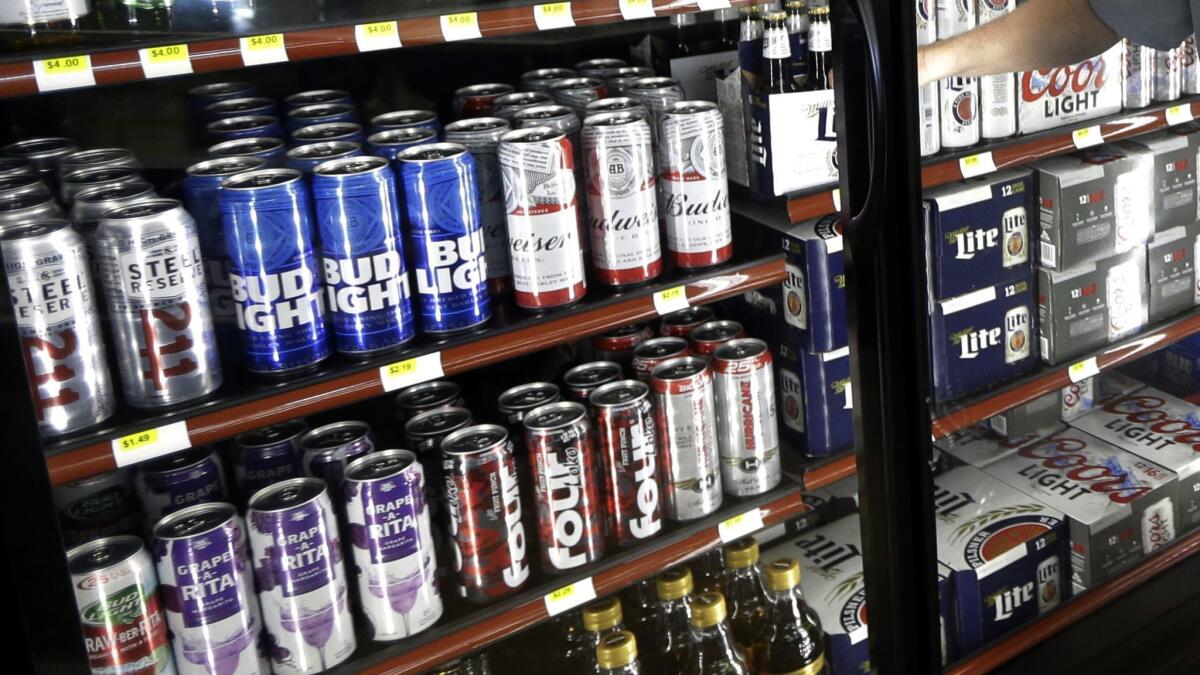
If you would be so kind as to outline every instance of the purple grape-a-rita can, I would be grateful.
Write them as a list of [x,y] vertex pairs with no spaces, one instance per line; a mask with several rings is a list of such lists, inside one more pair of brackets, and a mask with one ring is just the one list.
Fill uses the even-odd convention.
[[246,370],[256,374],[279,376],[314,367],[329,356],[332,350],[327,334],[323,293],[318,266],[308,187],[299,172],[291,169],[263,169],[233,176],[222,182],[220,194],[220,207],[230,264],[230,284],[236,312],[235,317],[242,336]]
[[443,606],[437,581],[437,565],[429,507],[425,498],[425,474],[415,455],[408,450],[384,450],[356,460],[348,467],[345,488],[348,520],[361,606],[375,641],[390,641],[414,635],[433,625],[442,616]]
[[348,157],[355,157],[362,154],[362,147],[360,143],[349,141],[329,141],[296,146],[286,152],[286,166],[309,175],[316,166],[327,161]]
[[436,113],[430,110],[412,109],[394,111],[383,113],[372,118],[370,124],[373,133],[392,129],[413,128],[428,128],[440,137],[442,130],[442,125]]
[[408,148],[437,142],[437,135],[433,130],[423,127],[415,127],[413,128],[404,128],[381,131],[371,134],[367,139],[368,154],[384,158],[390,161],[396,161],[399,155]]
[[301,127],[292,133],[292,141],[294,146],[335,141],[344,141],[362,143],[366,140],[361,125],[349,122],[332,122]]
[[220,461],[216,454],[210,448],[200,447],[166,456],[140,465],[135,477],[135,488],[142,505],[145,522],[148,526],[159,521],[163,517],[197,503],[225,501],[228,495]]
[[302,468],[305,475],[322,479],[330,488],[333,494],[341,495],[346,467],[355,460],[375,450],[374,436],[369,425],[361,421],[344,421],[321,426],[307,432],[299,440]]
[[338,524],[325,483],[317,478],[295,478],[263,488],[250,498],[247,515],[254,572],[266,632],[264,642],[274,675],[307,675],[317,673],[345,661],[354,651],[356,643]]
[[437,143],[410,148],[399,155],[400,175],[403,189],[422,329],[427,334],[444,335],[476,328],[491,319],[491,300],[487,286],[484,237],[480,211],[476,163],[463,144]]
[[284,136],[285,130],[276,117],[265,115],[247,115],[222,119],[208,123],[204,128],[213,142],[220,142],[239,138],[260,137],[267,137],[280,138]]
[[299,440],[309,428],[305,420],[299,419],[272,425],[238,435],[231,453],[235,483],[242,498],[247,498],[262,488],[277,482],[302,475]]
[[266,161],[268,166],[275,167],[282,165],[287,154],[287,147],[283,140],[278,138],[262,137],[251,137],[224,141],[209,147],[207,151],[210,157],[216,158],[225,157],[260,157]]
[[397,347],[410,341],[415,336],[415,323],[411,305],[409,280],[403,250],[400,210],[392,171],[386,158],[366,156],[333,160],[320,164],[313,170],[312,185],[316,217],[322,245],[322,264],[335,345],[339,353],[362,356]]
[[270,666],[258,648],[262,625],[248,553],[245,527],[234,506],[227,503],[207,503],[192,506],[164,517],[153,527],[153,552],[159,579],[159,589],[172,639],[176,670],[181,675],[252,673],[264,675],[270,672]]
[[353,105],[342,103],[308,105],[288,110],[286,120],[286,127],[290,133],[307,126],[331,123],[353,123],[358,121],[358,116]]

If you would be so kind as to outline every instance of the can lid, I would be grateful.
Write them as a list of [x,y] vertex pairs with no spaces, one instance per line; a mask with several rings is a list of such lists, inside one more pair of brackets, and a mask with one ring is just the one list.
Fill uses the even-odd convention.
[[560,391],[557,385],[549,382],[530,382],[510,388],[501,393],[498,398],[497,407],[503,412],[527,411],[557,399],[560,395]]
[[208,148],[209,155],[214,157],[251,155],[271,152],[282,148],[285,144],[281,139],[270,137],[253,137],[224,141]]
[[404,150],[399,154],[398,159],[405,162],[416,163],[438,161],[463,155],[467,153],[467,148],[461,144],[453,143],[432,143],[411,147]]
[[45,137],[41,138],[27,139],[4,146],[3,154],[25,157],[48,157],[64,155],[79,149],[74,140],[64,137]]
[[153,536],[158,539],[180,539],[207,533],[222,526],[238,513],[235,506],[227,503],[217,502],[196,504],[167,515],[160,519],[153,529]]
[[446,454],[455,455],[467,455],[474,454],[489,450],[499,444],[507,445],[508,437],[507,431],[502,426],[491,424],[479,424],[455,431],[446,437],[441,444],[441,451]]
[[637,659],[637,646],[636,639],[633,633],[627,630],[621,630],[608,633],[602,637],[596,649],[596,659],[600,669],[613,670],[626,667]]
[[212,103],[205,107],[206,112],[214,113],[233,112],[253,110],[274,106],[274,100],[263,97],[236,97],[223,99]]
[[311,430],[300,437],[299,446],[306,450],[321,450],[340,447],[354,442],[364,438],[370,434],[370,427],[366,422],[358,421],[342,421],[321,426]]
[[237,446],[245,448],[253,448],[276,445],[289,440],[294,441],[298,446],[298,438],[309,429],[305,420],[297,419],[276,424],[254,430],[238,435],[235,440]]
[[716,320],[707,322],[698,326],[690,333],[689,338],[694,342],[723,342],[731,340],[744,334],[742,325],[736,321],[728,320]]
[[693,589],[693,578],[690,569],[684,565],[667,570],[655,578],[656,593],[659,599],[668,601],[680,599],[690,594]]
[[404,432],[407,438],[428,438],[446,435],[450,432],[471,424],[472,420],[472,414],[468,409],[460,407],[445,407],[436,409],[424,411],[411,418],[405,423]]
[[645,108],[641,102],[632,97],[616,97],[604,98],[591,101],[586,104],[586,111],[590,113],[595,112],[614,112],[628,110],[644,110]]
[[293,108],[286,113],[289,118],[306,119],[318,119],[327,117],[343,115],[354,112],[353,106],[345,103],[319,103]]
[[155,216],[182,208],[181,204],[178,200],[166,198],[157,197],[118,207],[107,211],[104,215],[104,220],[131,220]]
[[287,153],[288,158],[294,160],[300,160],[330,158],[350,156],[361,152],[361,144],[351,141],[327,141],[302,145],[290,149]]
[[560,79],[564,77],[569,77],[577,75],[577,71],[567,68],[554,67],[550,68],[540,68],[524,72],[521,76],[521,80],[556,79]]
[[192,88],[188,91],[189,95],[198,97],[230,94],[240,92],[250,92],[254,91],[253,85],[243,82],[218,82],[197,86]]
[[584,60],[579,62],[574,65],[575,70],[580,71],[592,68],[609,68],[624,67],[628,65],[626,61],[622,59],[610,57],[601,57]]
[[757,542],[753,537],[744,537],[727,545],[724,552],[726,564],[731,568],[739,569],[755,565],[759,560],[760,554]]
[[264,487],[252,495],[248,503],[248,509],[260,512],[271,512],[289,509],[307,503],[326,491],[326,485],[320,478],[302,477],[290,479]]
[[621,339],[639,335],[648,330],[645,324],[626,324],[612,329],[607,332],[603,333],[596,337],[602,339]]
[[249,115],[245,116],[231,117],[209,123],[205,126],[208,130],[213,132],[234,131],[268,127],[274,124],[278,124],[278,120],[275,116],[259,115]]
[[442,380],[436,380],[407,387],[400,391],[395,398],[395,406],[407,410],[417,410],[450,403],[462,393],[459,386],[453,382]]
[[370,481],[398,475],[417,462],[416,455],[410,451],[399,449],[387,449],[366,455],[351,462],[346,468],[345,475],[346,480],[361,481]]
[[253,190],[282,185],[300,181],[303,175],[298,171],[291,169],[277,168],[273,169],[262,169],[243,172],[222,181],[221,188],[232,191]]
[[644,118],[639,114],[635,112],[627,110],[621,110],[610,112],[600,112],[588,115],[584,121],[584,125],[589,127],[602,126],[619,126],[629,124],[645,124]]
[[287,106],[296,108],[315,104],[336,102],[349,99],[349,93],[343,90],[331,89],[323,89],[321,90],[312,90],[295,93],[285,97],[284,101]]
[[359,175],[373,172],[382,171],[388,167],[389,163],[386,159],[373,156],[356,156],[329,160],[318,165],[313,169],[314,177],[326,177]]
[[515,88],[509,84],[499,83],[482,83],[460,87],[454,91],[455,96],[488,95],[499,95],[512,92]]
[[560,401],[539,406],[525,415],[523,422],[526,429],[537,431],[551,431],[563,428],[587,417],[586,408],[580,403],[568,401]]
[[679,87],[679,81],[670,77],[660,76],[646,76],[648,77],[637,78],[628,84],[628,88],[633,89],[641,89],[646,90]]
[[690,622],[693,628],[700,629],[712,627],[722,622],[726,617],[726,605],[723,595],[718,592],[707,592],[694,596],[691,604],[692,616]]
[[435,112],[429,110],[417,109],[410,109],[387,112],[376,116],[371,119],[371,124],[378,127],[386,127],[390,125],[403,126],[429,122],[437,120],[437,116]]
[[595,88],[602,87],[604,83],[601,79],[587,76],[564,78],[554,83],[550,87],[551,90],[561,90],[579,88]]
[[207,160],[191,165],[187,170],[188,176],[231,176],[235,174],[262,168],[266,165],[266,161],[261,157],[238,156],[231,156]]
[[0,191],[7,192],[15,192],[40,186],[45,187],[40,177],[34,174],[16,174],[14,175],[0,176]]
[[622,371],[620,364],[610,361],[594,361],[571,368],[564,374],[563,381],[568,387],[575,386],[592,386],[612,381],[621,377]]
[[654,367],[651,373],[652,377],[659,380],[681,380],[690,378],[707,370],[708,366],[704,359],[693,356],[682,356],[667,360]]
[[634,358],[662,358],[677,355],[685,355],[689,349],[687,341],[679,337],[669,336],[650,339],[636,346],[634,352]]
[[728,361],[734,361],[757,356],[767,351],[767,344],[762,340],[754,338],[738,338],[723,343],[713,353],[713,359]]
[[554,100],[547,93],[536,91],[523,91],[510,93],[497,97],[493,105],[497,107],[509,105],[533,105],[539,103],[550,103]]
[[93,540],[67,551],[69,573],[73,575],[83,575],[103,570],[121,563],[133,557],[143,550],[143,544],[140,538],[129,535],[123,535]]
[[325,139],[334,139],[361,134],[363,129],[359,124],[347,122],[333,122],[304,126],[292,132],[293,141],[299,141]]
[[[553,128],[545,126],[532,126],[518,129],[507,132],[500,138],[500,142],[512,144],[521,143],[536,143],[548,141],[556,141],[565,137],[564,133]],[[525,111],[520,111],[518,116]]]
[[432,141],[436,140],[436,134],[433,130],[426,127],[411,127],[385,130],[373,134],[367,138],[367,142],[372,145],[382,146],[391,145],[412,145],[427,141]]
[[584,628],[591,632],[600,632],[613,628],[622,622],[623,616],[622,607],[619,599],[615,595],[586,604],[581,611]]
[[445,133],[448,137],[453,134],[479,133],[501,129],[507,129],[511,126],[507,119],[495,117],[476,117],[459,120],[452,122],[446,125],[444,129]]
[[31,174],[35,173],[31,163],[26,159],[21,157],[7,156],[0,156],[0,173],[6,174],[19,173],[27,173]]
[[708,305],[697,305],[665,315],[662,320],[663,325],[692,326],[699,325],[715,319],[715,312]]
[[718,109],[717,105],[709,101],[699,100],[689,100],[685,101],[679,101],[672,103],[665,108],[664,114],[673,115],[689,115],[717,111]]
[[121,200],[144,196],[149,197],[157,196],[153,187],[146,183],[136,182],[100,186],[87,189],[76,196],[74,200],[76,205],[98,204],[103,202]]
[[801,579],[801,569],[797,560],[790,558],[782,558],[769,563],[764,570],[764,584],[768,590],[777,592],[791,590],[799,584]]
[[591,404],[601,407],[619,406],[648,397],[649,393],[649,388],[647,384],[639,380],[628,379],[610,383],[601,386],[591,393],[589,400]]
[[541,120],[561,118],[575,115],[575,112],[570,108],[556,104],[549,104],[545,105],[533,106],[521,110],[516,113],[515,117],[520,120]]
[[82,167],[90,165],[100,165],[123,161],[135,161],[134,155],[130,150],[122,148],[99,148],[73,152],[63,157],[60,161],[60,168],[68,166]]
[[103,166],[99,167],[86,168],[73,171],[63,177],[63,182],[73,184],[108,183],[123,180],[141,179],[140,171],[136,167],[118,166]]
[[[70,223],[62,218],[25,221],[5,228],[4,232],[0,235],[0,239],[8,241],[39,237],[60,230],[69,228]],[[0,200],[0,211],[3,211],[4,202]]]
[[621,77],[623,78],[652,76],[654,73],[653,69],[642,66],[625,66],[617,69],[612,77]]
[[197,465],[209,459],[212,453],[210,448],[201,446],[155,459],[140,465],[139,470],[143,473],[165,473],[194,468]]

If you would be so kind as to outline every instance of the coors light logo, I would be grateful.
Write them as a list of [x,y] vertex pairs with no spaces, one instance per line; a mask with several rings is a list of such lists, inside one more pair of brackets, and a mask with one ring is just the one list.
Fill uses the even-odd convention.
[[1119,43],[1107,52],[1076,64],[1022,72],[1020,76],[1019,117],[1020,132],[1028,133],[1099,116],[1120,110],[1122,94],[1121,63],[1122,47]]
[[1072,500],[1089,492],[1103,494],[1111,501],[1118,504],[1130,504],[1151,491],[1152,487],[1140,484],[1115,458],[1101,458],[1087,452],[1088,444],[1085,440],[1068,437],[1057,437],[1027,446],[1016,451],[1019,456],[1037,461],[1019,472],[1021,476],[1031,479],[1039,485]]

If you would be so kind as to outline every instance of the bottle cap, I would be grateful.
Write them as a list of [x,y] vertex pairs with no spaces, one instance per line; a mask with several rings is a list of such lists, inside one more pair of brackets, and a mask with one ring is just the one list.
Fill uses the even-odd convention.
[[730,568],[739,569],[748,567],[756,564],[759,560],[759,549],[756,540],[752,537],[746,537],[729,544],[725,549],[725,559],[726,563]]
[[678,600],[690,594],[693,589],[693,581],[691,572],[687,567],[681,566],[669,570],[658,576],[655,581],[657,594],[660,600]]
[[782,558],[772,562],[766,566],[764,573],[765,586],[770,591],[787,591],[792,589],[800,583],[801,574],[798,562],[791,558]]
[[630,631],[623,630],[610,633],[603,637],[596,648],[596,659],[600,668],[610,670],[624,667],[629,665],[637,659],[637,649],[635,636]]
[[764,18],[766,21],[777,22],[775,21],[781,22],[785,21],[787,16],[785,12],[781,11],[772,11],[764,14]]
[[697,630],[714,626],[724,621],[726,614],[725,600],[722,594],[718,592],[701,593],[693,599],[691,605],[692,614],[691,621],[691,626]]
[[815,15],[827,15],[831,12],[828,7],[813,7],[809,13]]
[[784,5],[788,9],[802,9],[806,8],[807,4],[804,0],[790,0]]
[[622,607],[618,598],[610,597],[587,604],[582,611],[582,618],[585,629],[591,632],[599,632],[607,630],[621,623],[623,619]]

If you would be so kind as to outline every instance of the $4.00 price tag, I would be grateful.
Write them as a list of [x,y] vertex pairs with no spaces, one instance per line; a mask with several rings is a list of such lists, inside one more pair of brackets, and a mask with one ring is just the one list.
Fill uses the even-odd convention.
[[402,46],[399,34],[397,21],[385,21],[379,22],[355,25],[356,44],[360,52],[399,48]]
[[482,37],[476,11],[446,15],[440,16],[441,31],[444,39],[448,42],[460,40],[477,39]]
[[730,8],[731,5],[729,0],[698,0],[697,4],[700,11],[709,11]]
[[39,92],[43,92],[87,86],[94,86],[96,82],[93,74],[90,56],[86,55],[68,56],[34,61],[33,65],[35,78]]
[[1068,370],[1068,374],[1069,378],[1073,383],[1077,383],[1095,375],[1099,374],[1100,370],[1095,356],[1071,365]]
[[546,30],[571,27],[575,25],[570,2],[559,2],[535,5],[533,9],[535,24],[539,30]]
[[657,312],[660,316],[685,309],[690,306],[685,287],[681,285],[654,293],[653,298],[653,303]]
[[184,44],[179,44],[147,48],[139,50],[139,57],[145,78],[152,78],[188,74],[193,72],[188,45]]
[[729,543],[753,533],[764,527],[761,510],[757,507],[742,514],[730,518],[717,525],[720,538],[723,543]]
[[258,65],[289,61],[285,46],[284,34],[277,33],[240,38],[240,48],[243,61],[246,66]]
[[117,466],[122,467],[141,462],[190,448],[192,446],[187,429],[186,422],[181,421],[128,435],[111,441],[112,450]]
[[1165,112],[1167,124],[1172,126],[1192,121],[1193,117],[1190,103],[1186,103],[1167,108]]
[[544,596],[544,600],[548,615],[552,617],[594,600],[596,596],[591,576],[572,584],[559,588]]
[[390,392],[444,376],[440,352],[434,352],[379,367],[380,379],[385,392]]
[[1104,141],[1099,124],[1093,126],[1074,130],[1072,134],[1072,140],[1076,148],[1082,149],[1102,144]]
[[619,0],[619,4],[621,15],[625,20],[629,20],[655,17],[655,12],[652,0]]
[[992,153],[989,151],[965,157],[959,159],[960,171],[964,179],[971,178],[997,171]]

